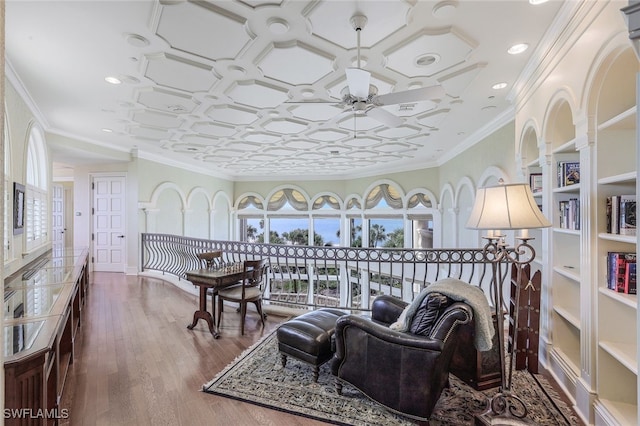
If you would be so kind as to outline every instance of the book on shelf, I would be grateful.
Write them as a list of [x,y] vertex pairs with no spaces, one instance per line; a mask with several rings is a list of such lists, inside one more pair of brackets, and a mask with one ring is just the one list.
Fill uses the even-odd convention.
[[636,195],[621,195],[619,198],[619,211],[620,215],[619,220],[619,233],[622,235],[627,235],[636,236]]
[[530,183],[530,187],[532,192],[532,194],[538,194],[542,193],[543,187],[543,177],[542,173],[531,173],[529,176]]
[[606,233],[634,236],[636,235],[636,195],[615,195],[606,198]]
[[[622,293],[635,294],[635,274],[636,252],[608,252],[607,257],[607,288]],[[629,293],[633,287],[634,293]],[[634,265],[633,267],[629,267],[630,263]]]
[[559,211],[560,215],[559,224],[560,228],[567,229],[576,230],[580,230],[580,200],[576,198],[572,198],[568,200],[559,201]]
[[636,294],[636,262],[627,262],[626,265],[623,292],[627,294]]
[[559,161],[557,165],[558,182],[558,187],[563,187],[580,183],[580,163],[575,161]]

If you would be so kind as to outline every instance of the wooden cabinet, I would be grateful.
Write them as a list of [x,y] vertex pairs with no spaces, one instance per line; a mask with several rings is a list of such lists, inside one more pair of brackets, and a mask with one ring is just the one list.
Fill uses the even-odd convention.
[[69,415],[59,408],[68,369],[75,356],[75,340],[81,318],[88,282],[88,250],[67,251],[55,257],[48,255],[33,262],[5,280],[4,321],[5,415],[5,425],[54,425]]
[[[469,385],[478,390],[484,390],[493,388],[501,385],[500,359],[498,339],[498,335],[494,333],[492,349],[485,351],[478,351],[475,347],[475,321],[460,326],[457,337],[457,344],[451,362],[450,369],[451,373]],[[498,330],[495,314],[492,315],[495,329]]]

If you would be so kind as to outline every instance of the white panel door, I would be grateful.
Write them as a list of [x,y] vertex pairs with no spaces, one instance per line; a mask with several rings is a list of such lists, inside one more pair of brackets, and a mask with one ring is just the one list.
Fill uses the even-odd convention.
[[52,187],[52,245],[53,256],[61,255],[64,250],[65,244],[65,237],[64,233],[65,229],[64,214],[64,187],[59,184],[54,184]]
[[93,253],[93,271],[112,272],[124,272],[126,255],[125,232],[125,196],[126,184],[124,176],[94,176],[92,184],[93,190],[93,233],[92,237]]

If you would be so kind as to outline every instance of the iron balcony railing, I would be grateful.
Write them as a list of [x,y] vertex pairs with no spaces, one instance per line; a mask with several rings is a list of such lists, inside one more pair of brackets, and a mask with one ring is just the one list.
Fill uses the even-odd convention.
[[369,310],[371,302],[378,295],[387,294],[409,301],[426,286],[442,278],[453,277],[480,286],[491,294],[492,281],[498,270],[503,279],[509,268],[500,268],[481,248],[465,249],[431,249],[324,247],[253,243],[234,241],[207,240],[173,235],[143,233],[141,243],[141,271],[152,270],[174,275],[186,280],[185,272],[202,267],[197,254],[214,250],[221,250],[223,263],[236,263],[247,259],[268,258],[270,263],[267,288],[263,297],[268,303],[296,307],[334,307],[353,310]]

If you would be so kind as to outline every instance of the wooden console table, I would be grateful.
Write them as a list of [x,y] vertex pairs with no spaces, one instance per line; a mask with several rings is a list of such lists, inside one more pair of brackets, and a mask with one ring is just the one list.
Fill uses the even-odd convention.
[[[243,270],[240,264],[240,267],[224,269],[224,268],[215,270],[202,268],[197,270],[188,271],[185,273],[188,280],[199,287],[199,309],[195,311],[192,323],[186,327],[192,330],[200,319],[204,319],[208,323],[209,330],[216,339],[220,336],[218,326],[215,322],[215,299],[218,289],[238,283],[242,278]],[[212,313],[207,310],[207,291],[212,288]]]
[[75,340],[82,314],[88,289],[88,250],[69,250],[53,255],[49,253],[40,257],[4,280],[4,316],[5,425],[56,425],[60,419],[68,418],[68,413],[59,407],[69,366],[75,359]]

